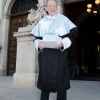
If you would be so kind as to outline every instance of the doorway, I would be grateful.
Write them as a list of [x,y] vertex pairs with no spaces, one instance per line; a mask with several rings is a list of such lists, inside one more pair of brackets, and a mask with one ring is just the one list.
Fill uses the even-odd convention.
[[11,11],[10,22],[9,34],[8,45],[8,50],[7,65],[7,75],[13,75],[15,73],[16,65],[16,60],[17,46],[17,41],[15,37],[13,37],[13,33],[18,31],[19,26],[20,27],[23,27],[28,25],[27,18],[29,12],[27,11],[30,10],[32,8],[36,8],[36,4],[38,4],[38,0],[16,0],[13,6]]
[[79,67],[80,72],[79,76],[86,77],[94,78],[98,76],[99,78],[100,74],[100,34],[98,32],[100,29],[100,14],[96,14],[98,15],[94,15],[85,20],[82,24],[79,30],[79,55],[78,60],[79,58],[79,63],[80,69]]

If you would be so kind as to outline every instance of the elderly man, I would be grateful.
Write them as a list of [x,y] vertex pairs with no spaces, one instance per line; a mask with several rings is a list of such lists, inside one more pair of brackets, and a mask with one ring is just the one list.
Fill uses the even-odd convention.
[[[40,20],[34,28],[31,33],[36,37],[35,41],[35,46],[38,52],[39,68],[39,75],[37,87],[42,91],[41,94],[41,99],[39,100],[49,100],[49,96],[50,92],[57,92],[57,100],[66,100],[66,89],[67,91],[70,87],[69,74],[68,68],[67,55],[66,49],[70,47],[71,43],[71,37],[70,39],[71,34],[75,31],[76,27],[66,16],[59,14],[57,14],[58,7],[57,2],[56,0],[47,0],[46,6],[46,10],[48,13],[48,15],[47,15]],[[57,38],[57,42],[58,43],[54,44],[54,48],[47,48],[46,45],[39,43],[38,39],[39,40],[46,40],[50,40],[50,41],[55,39],[56,40]]]

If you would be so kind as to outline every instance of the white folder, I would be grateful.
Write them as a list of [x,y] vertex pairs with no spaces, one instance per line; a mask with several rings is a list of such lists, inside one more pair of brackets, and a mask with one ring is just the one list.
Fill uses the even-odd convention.
[[57,44],[57,41],[49,40],[38,40],[39,42],[39,44],[41,44],[45,45],[46,48],[55,48],[54,45]]

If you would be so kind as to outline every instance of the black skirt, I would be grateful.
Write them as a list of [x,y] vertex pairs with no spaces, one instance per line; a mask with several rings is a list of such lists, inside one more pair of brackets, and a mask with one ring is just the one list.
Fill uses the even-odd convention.
[[39,89],[46,92],[47,91],[51,92],[64,91],[69,89],[70,87],[69,75],[68,66],[67,58],[67,54],[66,50],[64,51],[63,52],[58,49],[45,49],[47,48],[43,49],[43,51],[38,54],[39,68],[39,74],[37,86]]

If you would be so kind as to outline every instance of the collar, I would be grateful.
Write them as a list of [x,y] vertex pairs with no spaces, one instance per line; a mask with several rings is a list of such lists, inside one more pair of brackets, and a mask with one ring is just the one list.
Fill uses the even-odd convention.
[[56,14],[53,16],[48,15],[49,20],[50,19],[54,19],[55,18],[57,14]]
[[51,15],[47,16],[51,19],[55,18],[55,14],[54,16],[49,16]]
[[52,16],[48,15],[44,16],[44,18],[42,19],[46,20],[55,19],[56,18],[58,14],[55,14],[55,15],[51,17]]

